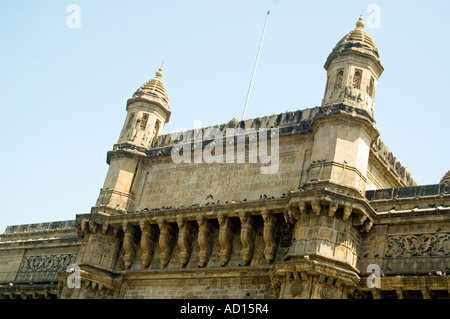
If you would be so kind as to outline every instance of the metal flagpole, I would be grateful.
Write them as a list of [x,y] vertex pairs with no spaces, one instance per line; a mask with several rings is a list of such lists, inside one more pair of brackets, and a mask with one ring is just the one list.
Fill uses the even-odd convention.
[[242,120],[244,120],[247,107],[249,98],[253,83],[255,73],[259,57],[261,49],[263,42],[265,32],[267,24],[268,19],[269,17],[270,11],[267,11],[266,19],[265,22],[262,36],[260,44],[258,51],[257,57],[256,59],[254,68],[247,96],[243,113],[242,118]]

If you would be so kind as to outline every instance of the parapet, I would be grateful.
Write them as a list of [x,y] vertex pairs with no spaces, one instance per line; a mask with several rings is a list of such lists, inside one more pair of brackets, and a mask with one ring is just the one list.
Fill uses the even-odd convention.
[[373,144],[371,148],[371,153],[383,163],[387,170],[393,174],[400,182],[404,186],[416,186],[417,184],[413,179],[410,172],[408,168],[403,167],[393,154],[383,142],[378,138]]
[[69,220],[65,221],[60,221],[43,223],[27,224],[22,225],[8,226],[3,234],[0,235],[0,244],[6,243],[17,242],[23,242],[37,240],[53,239],[65,237],[76,237],[76,225],[75,220]]
[[384,189],[372,190],[366,192],[366,197],[370,202],[377,201],[395,200],[408,199],[413,199],[433,197],[441,197],[450,196],[450,184],[436,184],[434,185],[428,185],[407,187],[395,188]]
[[[195,129],[191,130],[187,130],[187,134],[191,134],[188,136],[195,136],[201,133],[203,137],[206,130],[214,128],[224,132],[228,128],[240,128],[244,130],[252,128],[256,130],[263,128],[268,129],[275,128],[279,128],[279,132],[280,136],[294,134],[307,134],[310,130],[311,124],[314,118],[320,111],[322,107],[317,107],[295,111],[289,111],[284,113],[250,119],[244,121],[240,121],[233,119],[227,123],[213,126]],[[172,146],[179,142],[173,138],[174,134],[160,135],[153,140],[151,148],[148,153],[148,157],[154,157],[160,155],[168,155]]]

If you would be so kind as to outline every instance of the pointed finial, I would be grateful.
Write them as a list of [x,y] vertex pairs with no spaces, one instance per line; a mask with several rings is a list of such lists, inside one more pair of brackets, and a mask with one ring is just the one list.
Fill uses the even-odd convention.
[[358,21],[357,20],[356,27],[359,28],[364,28],[365,24],[364,23],[362,12],[361,13],[361,14]]
[[162,72],[162,68],[164,64],[164,61],[162,61],[162,63],[159,69],[156,73],[156,77],[161,78],[163,74]]
[[163,74],[162,72],[162,68],[158,68],[160,69],[156,72],[156,77],[161,78]]

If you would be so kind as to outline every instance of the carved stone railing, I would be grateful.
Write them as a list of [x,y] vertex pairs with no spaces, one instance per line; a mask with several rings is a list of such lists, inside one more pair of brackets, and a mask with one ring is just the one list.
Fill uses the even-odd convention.
[[[191,262],[194,246],[195,248],[196,267],[201,268],[207,267],[213,253],[220,260],[220,267],[227,267],[232,257],[236,266],[250,266],[257,247],[259,256],[268,265],[284,258],[287,251],[285,250],[282,257],[278,255],[280,229],[293,226],[303,216],[323,216],[327,218],[337,218],[357,231],[366,232],[370,230],[373,224],[374,214],[364,200],[320,189],[314,190],[293,192],[281,198],[220,205],[215,207],[197,206],[182,209],[178,208],[154,210],[144,210],[143,212],[109,216],[101,214],[79,215],[77,220],[78,234],[81,239],[86,234],[98,232],[105,234],[109,232],[121,238],[123,269],[140,269],[132,266],[136,263],[137,256],[140,256],[139,264],[146,270],[157,257],[161,268],[169,267],[194,267]],[[240,262],[235,261],[239,255]],[[351,246],[352,251],[357,248]],[[235,247],[237,242],[239,247]]]

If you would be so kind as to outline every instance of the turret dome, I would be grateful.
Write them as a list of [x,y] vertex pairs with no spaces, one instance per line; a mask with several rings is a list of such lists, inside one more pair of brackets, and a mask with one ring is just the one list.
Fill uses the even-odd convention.
[[343,37],[335,46],[329,56],[325,64],[325,70],[328,67],[333,59],[338,56],[350,53],[357,53],[368,56],[375,60],[376,62],[380,63],[380,58],[377,47],[372,39],[364,29],[365,24],[362,17],[360,17],[356,24],[356,28]]
[[450,185],[450,169],[444,176],[441,180],[440,183],[440,184],[449,183]]
[[168,111],[170,107],[168,95],[164,85],[161,79],[163,74],[160,68],[156,73],[155,77],[141,86],[133,95],[132,100],[140,98],[154,102],[165,108]]

